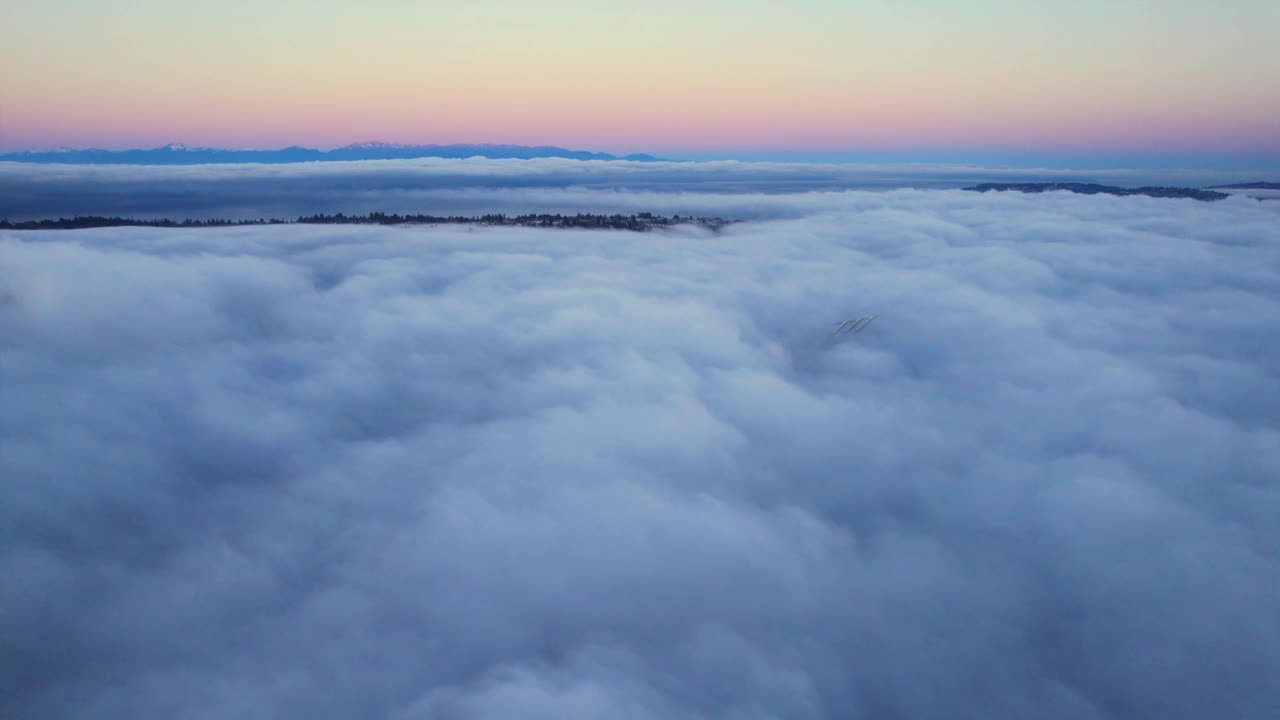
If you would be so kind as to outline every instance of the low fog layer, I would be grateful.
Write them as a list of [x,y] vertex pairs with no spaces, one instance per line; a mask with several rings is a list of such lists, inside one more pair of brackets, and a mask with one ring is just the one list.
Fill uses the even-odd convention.
[[[358,718],[427,719],[960,718],[1133,719],[1273,718],[1280,691],[1280,335],[1280,205],[1233,198],[1214,204],[1141,198],[902,191],[774,198],[783,220],[737,224],[718,235],[692,229],[647,234],[505,228],[261,227],[218,230],[115,230],[0,234],[0,537],[0,716],[19,718]],[[831,337],[839,322],[879,314],[854,337]]]
[[142,218],[201,219],[288,218],[319,213],[365,214],[370,212],[452,214],[555,212],[709,212],[723,205],[723,194],[735,195],[734,219],[770,217],[792,209],[769,196],[801,192],[837,192],[851,189],[952,188],[989,181],[1054,181],[1097,182],[1123,186],[1158,185],[1191,186],[1258,180],[1256,174],[1239,172],[1104,170],[1082,171],[937,165],[869,165],[715,162],[684,163],[588,162],[561,159],[509,160],[428,158],[416,160],[313,163],[278,165],[214,165],[177,167],[67,166],[0,162],[0,217],[16,221],[78,215],[120,215]]

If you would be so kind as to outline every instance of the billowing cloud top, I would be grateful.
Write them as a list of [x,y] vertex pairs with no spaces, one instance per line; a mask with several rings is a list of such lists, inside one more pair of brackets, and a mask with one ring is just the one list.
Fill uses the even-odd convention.
[[[0,238],[0,476],[6,500],[0,507],[0,716],[31,718],[1118,718],[1271,718],[1280,691],[1280,557],[1280,206],[1237,198],[1211,204],[1141,198],[900,191],[772,196],[774,220],[738,224],[717,235],[691,230],[646,234],[494,228],[308,227],[10,233]],[[880,315],[856,337],[831,337],[841,320]]]

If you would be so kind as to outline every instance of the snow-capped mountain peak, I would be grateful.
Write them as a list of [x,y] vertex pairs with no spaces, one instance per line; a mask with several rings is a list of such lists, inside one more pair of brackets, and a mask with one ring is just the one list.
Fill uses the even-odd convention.
[[366,141],[353,143],[347,146],[343,149],[394,149],[403,148],[407,146],[396,143],[378,140],[370,140]]

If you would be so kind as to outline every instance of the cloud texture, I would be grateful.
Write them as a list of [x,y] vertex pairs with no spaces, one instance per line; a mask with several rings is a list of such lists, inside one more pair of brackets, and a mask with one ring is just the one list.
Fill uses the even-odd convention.
[[[652,234],[465,228],[306,227],[10,233],[0,238],[0,479],[0,716],[31,718],[858,718],[1271,718],[1280,694],[1280,339],[1280,206],[1235,198],[1214,204],[1135,198],[899,191],[790,197],[792,218],[735,225],[719,236],[691,230]],[[830,342],[836,323],[868,313],[881,317],[853,339]]]

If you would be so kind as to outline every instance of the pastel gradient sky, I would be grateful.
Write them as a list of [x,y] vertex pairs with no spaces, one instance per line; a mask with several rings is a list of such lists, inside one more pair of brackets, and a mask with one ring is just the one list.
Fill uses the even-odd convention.
[[974,150],[1078,153],[1280,155],[1280,3],[1275,0],[1018,2],[1012,1],[695,0],[601,1],[223,0],[217,3],[146,0],[6,0],[0,8],[0,151],[60,146],[141,147],[173,142],[236,147],[334,146],[371,138],[410,143],[486,142],[557,145],[624,152],[703,153]]

